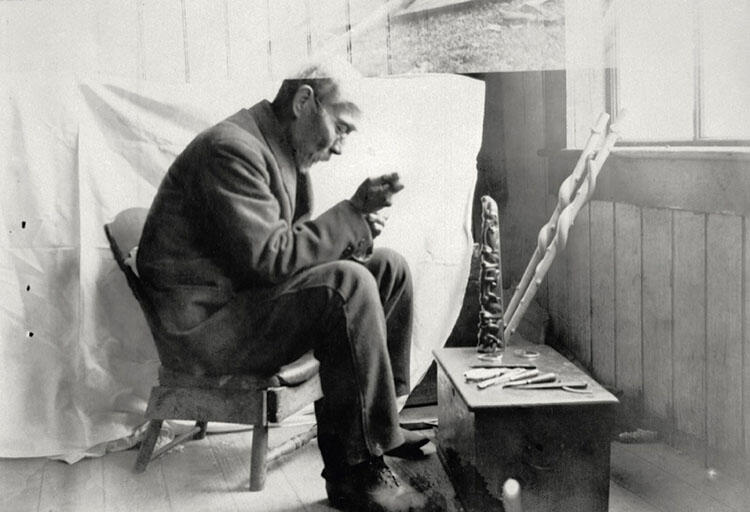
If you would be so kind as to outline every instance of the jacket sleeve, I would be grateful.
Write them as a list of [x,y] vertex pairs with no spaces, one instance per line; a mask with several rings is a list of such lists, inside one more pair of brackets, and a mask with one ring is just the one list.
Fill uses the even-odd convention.
[[354,253],[369,249],[372,245],[371,233],[363,217],[348,200],[339,202],[316,218],[297,222],[292,225],[281,216],[281,208],[270,187],[270,176],[262,153],[242,140],[213,141],[208,151],[206,164],[198,179],[198,187],[203,204],[207,205],[209,222],[216,231],[212,238],[225,245],[220,251],[228,255],[237,272],[252,282],[278,283],[304,268],[347,257]]

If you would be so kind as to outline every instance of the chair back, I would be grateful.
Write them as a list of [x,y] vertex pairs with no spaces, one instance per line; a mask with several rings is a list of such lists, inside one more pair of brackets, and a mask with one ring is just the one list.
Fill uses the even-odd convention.
[[179,368],[184,366],[178,358],[177,341],[170,338],[161,327],[161,323],[156,312],[144,290],[143,284],[138,276],[128,264],[127,259],[132,250],[137,247],[143,230],[148,212],[146,208],[130,208],[119,213],[111,223],[105,224],[104,230],[114,257],[120,269],[125,275],[128,285],[136,299],[146,319],[154,340],[159,357],[162,365],[171,368]]
[[137,247],[141,236],[148,212],[146,208],[130,208],[119,213],[111,223],[105,224],[104,230],[110,245],[111,250],[118,266],[126,276],[128,284],[139,303],[144,299],[141,282],[136,274],[126,261],[132,250]]

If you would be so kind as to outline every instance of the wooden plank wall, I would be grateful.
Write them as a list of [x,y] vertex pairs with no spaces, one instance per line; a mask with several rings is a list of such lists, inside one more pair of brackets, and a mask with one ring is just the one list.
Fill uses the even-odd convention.
[[[730,213],[717,193],[714,210],[700,211],[630,204],[613,200],[595,200],[581,211],[570,233],[568,246],[552,266],[538,300],[550,312],[552,336],[564,345],[603,383],[622,392],[628,404],[637,404],[644,418],[639,426],[657,429],[664,438],[686,448],[697,449],[708,465],[726,466],[747,461],[750,450],[750,328],[750,248],[746,212]],[[547,185],[556,171],[539,156],[539,149],[560,147],[554,133],[566,129],[530,105],[545,105],[544,112],[555,112],[566,106],[566,92],[544,87],[565,73],[528,72],[501,74],[508,203],[505,222],[510,223],[502,249],[509,251],[508,278],[517,282],[535,246],[537,233],[558,201]],[[704,158],[706,172],[723,163]],[[575,139],[586,141],[579,127]],[[653,159],[656,174],[661,160]]]
[[351,41],[345,35],[345,29],[363,20],[387,0],[377,0],[377,4],[368,0],[273,0],[168,0],[152,1],[130,0],[0,0],[0,72],[29,71],[51,72],[68,71],[174,83],[209,83],[219,80],[254,80],[258,77],[278,79],[312,53],[325,47],[357,64],[368,75],[388,74],[390,26],[388,16],[381,16],[366,34]]
[[701,450],[708,465],[736,465],[740,454],[748,455],[750,422],[747,417],[750,374],[748,362],[748,312],[747,287],[750,283],[746,218],[740,215],[694,212],[637,206],[598,200],[590,204],[589,217],[578,223],[566,251],[568,257],[549,278],[548,306],[555,334],[601,382],[617,389],[642,404],[647,426],[658,429],[665,438]]

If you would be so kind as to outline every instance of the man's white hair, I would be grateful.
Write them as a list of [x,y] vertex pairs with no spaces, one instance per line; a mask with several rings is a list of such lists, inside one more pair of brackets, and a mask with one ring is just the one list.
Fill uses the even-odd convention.
[[294,72],[289,75],[284,81],[288,86],[292,84],[298,85],[302,83],[308,83],[313,86],[320,101],[329,100],[335,103],[349,104],[358,109],[361,104],[362,94],[362,74],[344,58],[327,55],[313,57],[305,62]]

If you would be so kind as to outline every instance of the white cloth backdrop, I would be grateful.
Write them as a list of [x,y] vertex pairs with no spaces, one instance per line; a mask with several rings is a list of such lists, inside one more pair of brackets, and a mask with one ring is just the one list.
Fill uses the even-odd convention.
[[[217,121],[273,93],[272,84],[262,84],[255,90],[230,83],[199,87],[97,79],[93,80],[25,74],[0,77],[0,164],[2,171],[0,218],[0,396],[0,457],[59,456],[72,462],[97,445],[129,435],[142,422],[149,389],[155,382],[158,363],[147,326],[111,255],[101,227],[123,209],[134,206],[148,207],[163,174],[176,155],[196,133]],[[431,350],[445,341],[458,314],[469,269],[471,251],[470,212],[483,117],[483,83],[453,75],[366,79],[362,99],[367,117],[359,132],[348,140],[344,155],[312,171],[318,211],[351,194],[365,176],[398,171],[406,187],[396,198],[385,232],[376,242],[402,251],[413,269],[416,293],[412,364],[412,385],[424,374],[431,360]]]

